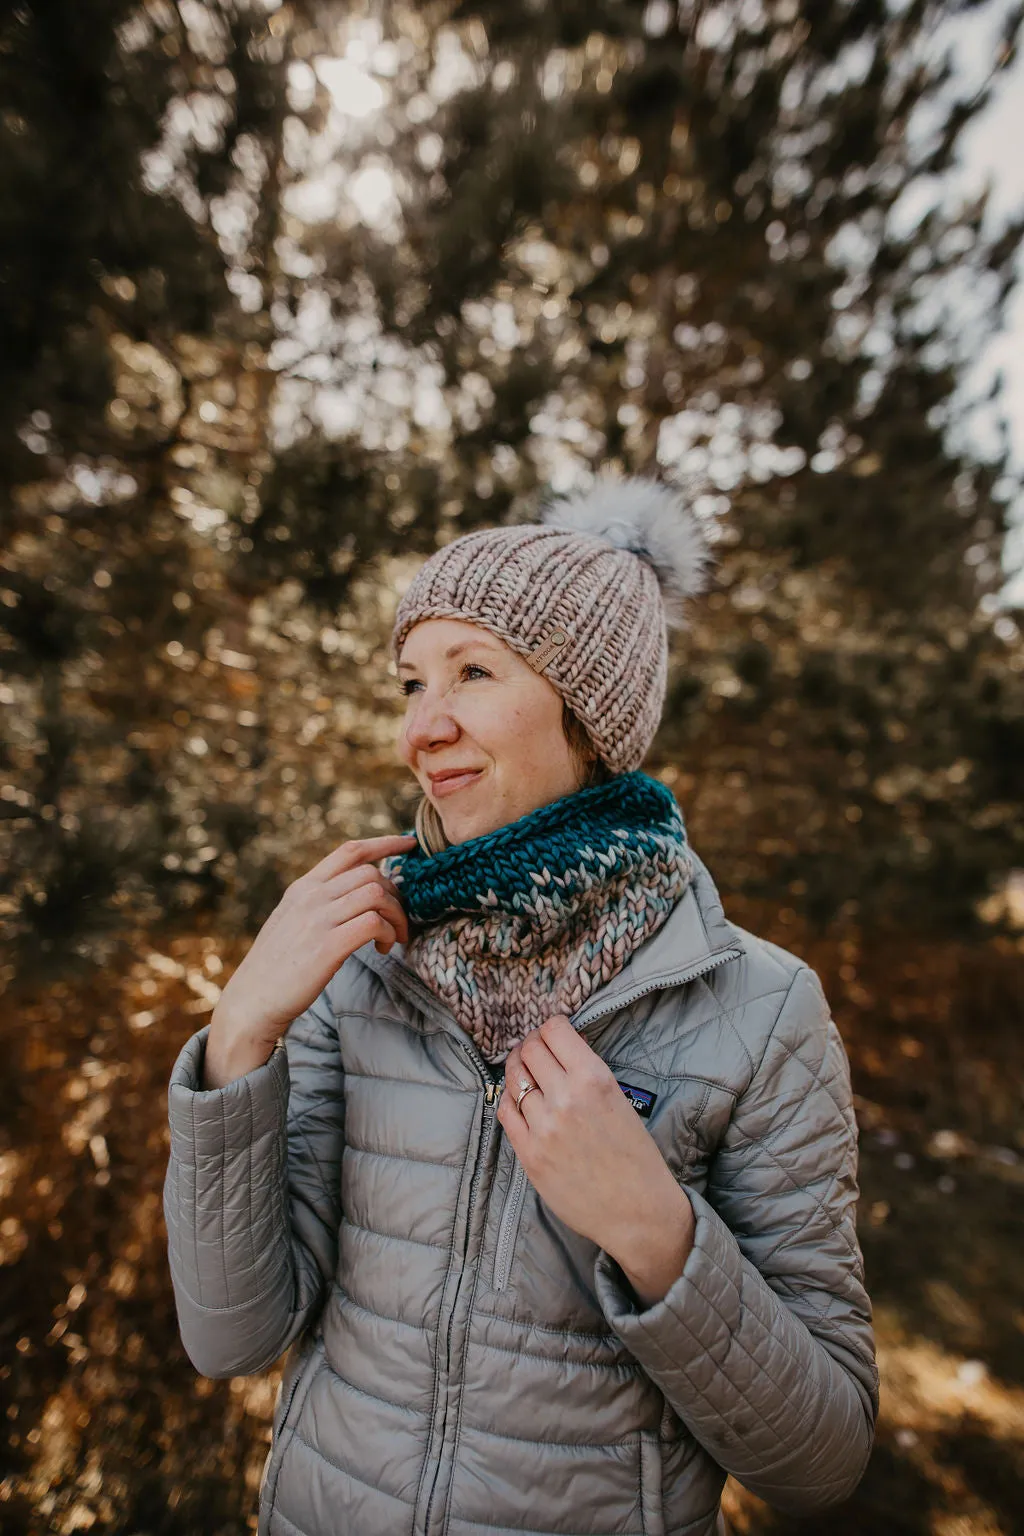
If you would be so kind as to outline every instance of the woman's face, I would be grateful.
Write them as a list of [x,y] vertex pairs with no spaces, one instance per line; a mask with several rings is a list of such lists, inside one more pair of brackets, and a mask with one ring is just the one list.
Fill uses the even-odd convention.
[[[400,686],[408,698],[399,751],[440,816],[449,843],[457,844],[494,830],[579,788],[578,773],[562,728],[562,698],[555,688],[498,638],[471,622],[446,618],[419,621],[405,638],[398,663]],[[431,778],[453,769],[475,770],[475,777],[444,783]]]

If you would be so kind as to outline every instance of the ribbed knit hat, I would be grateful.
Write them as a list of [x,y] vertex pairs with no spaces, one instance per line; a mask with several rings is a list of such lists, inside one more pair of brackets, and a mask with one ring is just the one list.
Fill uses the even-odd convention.
[[391,657],[397,663],[404,639],[416,623],[429,618],[459,618],[492,632],[547,677],[581,721],[602,760],[614,774],[639,768],[658,729],[667,685],[667,629],[685,626],[685,601],[704,589],[711,556],[699,523],[680,492],[656,480],[638,476],[620,477],[604,472],[588,490],[548,500],[539,510],[539,523],[474,530],[438,550],[421,567],[398,605],[391,641]]

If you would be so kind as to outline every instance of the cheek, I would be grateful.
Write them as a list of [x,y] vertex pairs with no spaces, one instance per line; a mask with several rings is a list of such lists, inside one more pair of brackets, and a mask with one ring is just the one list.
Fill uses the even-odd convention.
[[534,702],[514,698],[503,700],[499,708],[492,711],[489,718],[489,736],[496,746],[501,746],[521,761],[551,762],[553,739],[561,736],[561,706],[554,712]]
[[494,696],[486,702],[486,707],[480,711],[480,718],[488,722],[493,733],[506,737],[512,737],[518,734],[531,723],[532,711],[513,693]]

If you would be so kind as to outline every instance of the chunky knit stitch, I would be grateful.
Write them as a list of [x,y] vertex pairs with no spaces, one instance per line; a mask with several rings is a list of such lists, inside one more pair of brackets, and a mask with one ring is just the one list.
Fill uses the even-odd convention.
[[489,1062],[501,1062],[514,1044],[554,1013],[571,1014],[624,967],[632,952],[661,927],[691,878],[692,871],[681,810],[668,787],[638,770],[552,801],[496,830],[428,856],[421,848],[381,861],[380,868],[397,886],[411,925],[404,960],[443,1001]]
[[587,491],[551,500],[540,510],[540,522],[475,529],[439,549],[422,566],[398,604],[391,640],[392,660],[397,664],[406,635],[422,620],[444,618],[463,620],[494,634],[552,683],[583,725],[601,758],[614,774],[639,769],[658,728],[667,687],[669,628],[684,627],[686,600],[704,588],[711,556],[702,528],[682,493],[651,478],[605,474]]

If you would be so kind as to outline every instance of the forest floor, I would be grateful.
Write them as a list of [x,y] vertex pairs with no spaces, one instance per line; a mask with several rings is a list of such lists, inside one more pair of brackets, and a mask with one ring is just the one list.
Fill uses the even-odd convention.
[[[216,990],[246,950],[200,928],[161,940],[140,936],[126,963],[32,991],[13,985],[0,1001],[7,1068],[0,1078],[0,1370],[7,1442],[0,1479],[0,1528],[9,1536],[56,1536],[84,1530],[103,1536],[244,1536],[255,1528],[256,1493],[267,1447],[277,1374],[219,1382],[196,1377],[178,1342],[166,1258],[160,1194],[166,1161],[166,1082],[180,1044],[207,1019]],[[882,1382],[882,1405],[875,1454],[854,1499],[822,1515],[798,1521],[778,1514],[730,1483],[725,1504],[739,1536],[863,1536],[1024,1536],[1024,1304],[1021,1199],[1024,1182],[1024,946],[1008,941],[961,947],[899,937],[861,941],[772,932],[768,914],[729,903],[733,919],[803,954],[822,978],[851,1057],[861,1134],[861,1200],[858,1220],[874,1307]]]

